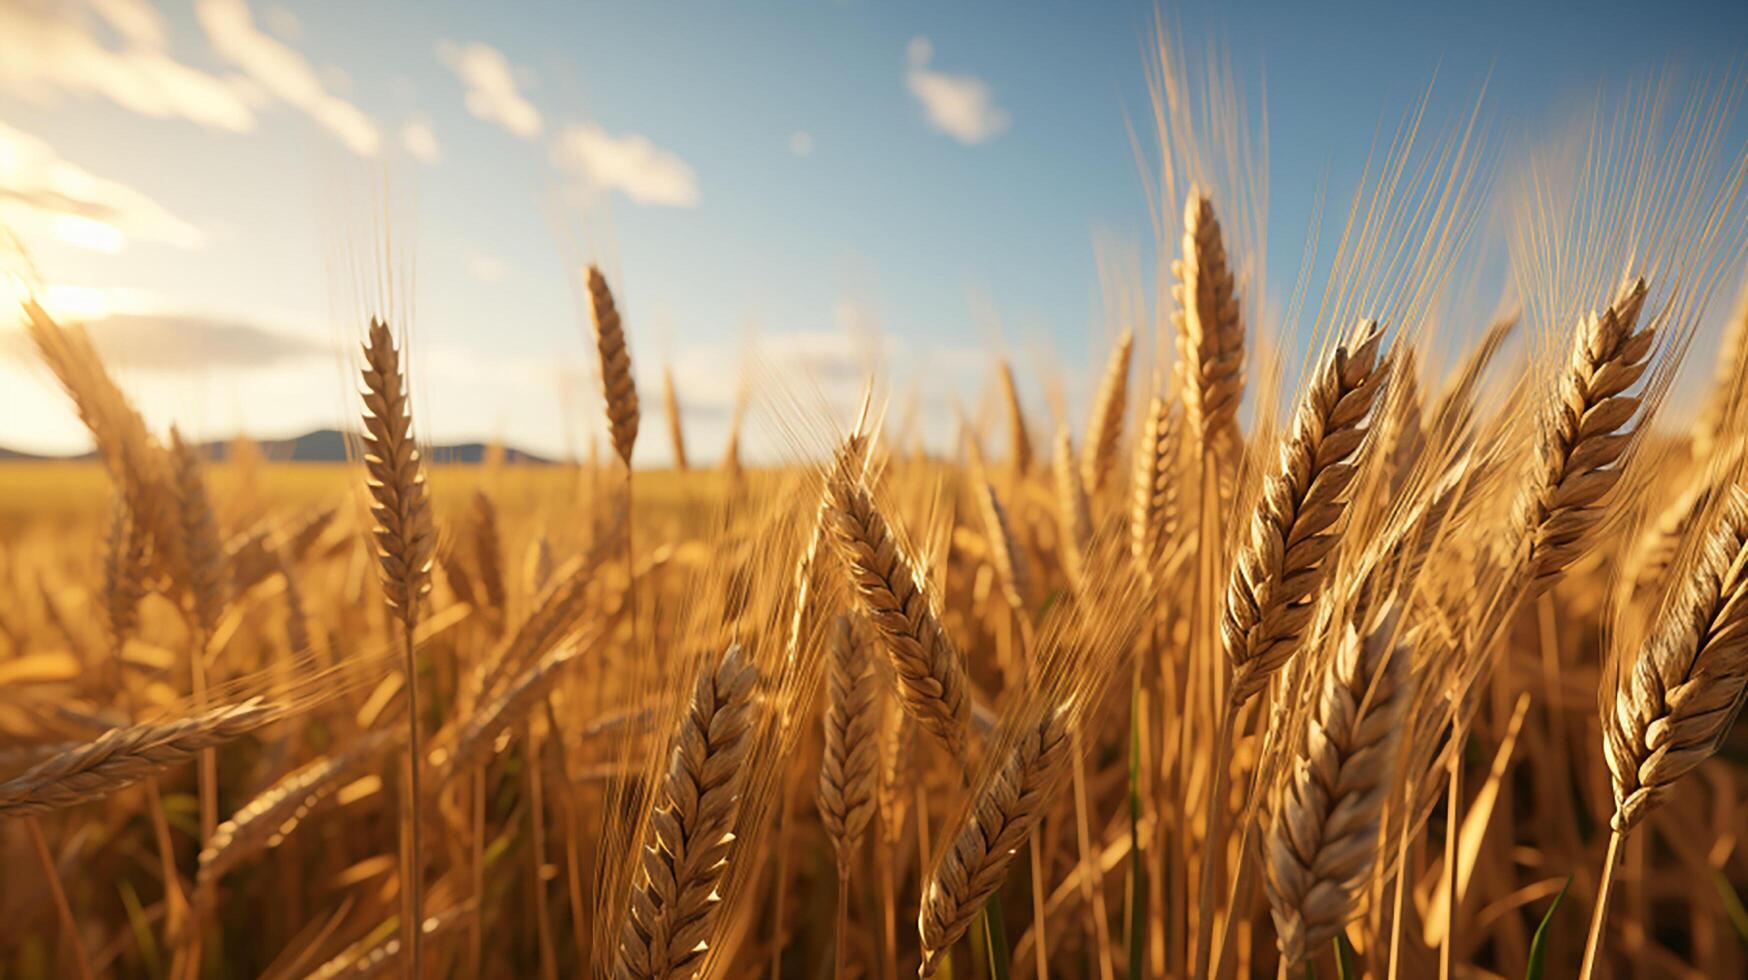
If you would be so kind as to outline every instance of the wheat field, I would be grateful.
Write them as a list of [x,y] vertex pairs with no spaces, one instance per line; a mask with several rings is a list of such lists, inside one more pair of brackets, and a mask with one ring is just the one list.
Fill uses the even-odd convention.
[[[1262,287],[1264,176],[1249,165],[1249,127],[1219,73],[1189,79],[1162,32],[1154,74],[1156,270],[1112,273],[1104,346],[1086,378],[1039,377],[992,344],[984,390],[961,392],[951,448],[924,449],[901,362],[872,365],[850,403],[749,367],[722,463],[690,466],[673,375],[661,375],[666,430],[641,425],[637,309],[593,263],[580,275],[601,382],[600,445],[586,460],[456,464],[427,461],[406,345],[419,329],[384,299],[347,325],[357,398],[348,464],[275,463],[241,440],[218,462],[137,405],[84,332],[26,298],[17,319],[92,437],[95,460],[0,466],[0,977],[1045,977],[1731,977],[1748,973],[1748,740],[1734,728],[1748,683],[1748,303],[1731,303],[1748,258],[1747,154],[1711,138],[1736,109],[1728,84],[1672,92],[1657,84],[1600,110],[1570,151],[1495,166],[1468,120],[1410,118],[1347,203],[1330,203],[1340,247],[1282,305]],[[1488,256],[1509,265],[1509,301],[1476,293],[1468,273]],[[670,440],[676,469],[631,468],[638,439]],[[777,459],[742,460],[742,426],[780,434]]]

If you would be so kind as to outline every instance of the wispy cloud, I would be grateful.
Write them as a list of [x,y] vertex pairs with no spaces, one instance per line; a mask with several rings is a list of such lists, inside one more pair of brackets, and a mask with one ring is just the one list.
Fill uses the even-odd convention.
[[427,165],[434,165],[440,162],[442,157],[441,148],[436,136],[428,122],[422,118],[414,118],[405,123],[401,130],[401,143],[404,150],[415,159]]
[[[216,371],[259,371],[330,359],[336,355],[330,342],[240,318],[181,312],[113,312],[85,319],[84,326],[101,356],[116,365],[129,370],[170,375],[198,375]],[[21,331],[0,331],[0,345],[13,357],[29,360],[37,356]],[[66,305],[63,301],[61,313],[66,316]]]
[[438,44],[438,55],[460,78],[466,88],[465,103],[470,113],[476,117],[499,125],[511,133],[525,139],[534,139],[543,129],[541,114],[520,92],[513,68],[501,52],[485,44],[477,42],[462,44],[446,40]]
[[0,3],[0,87],[11,95],[46,104],[61,94],[105,99],[136,113],[156,118],[183,119],[208,127],[237,132],[249,130],[255,122],[254,110],[236,82],[190,67],[169,54],[167,30],[159,13],[143,0],[6,0]]
[[700,194],[695,173],[686,161],[672,152],[661,148],[641,134],[612,135],[593,123],[569,125],[558,137],[553,148],[554,165],[581,181],[581,190],[592,193],[615,191],[640,204],[692,208],[700,202]]
[[931,126],[968,145],[980,144],[1006,130],[1012,122],[1008,112],[995,104],[993,92],[983,80],[973,75],[942,72],[929,67],[934,51],[928,38],[920,36],[910,40],[907,51],[906,83],[910,92],[921,103]]
[[195,11],[211,45],[219,55],[243,70],[251,81],[272,96],[299,109],[360,156],[373,156],[380,146],[380,134],[373,120],[356,106],[332,93],[315,70],[301,53],[262,31],[255,23],[245,0],[199,0]]
[[97,175],[61,157],[49,143],[0,122],[0,223],[55,237],[72,245],[105,252],[120,251],[130,237],[185,248],[199,248],[206,240],[201,231],[137,189]]

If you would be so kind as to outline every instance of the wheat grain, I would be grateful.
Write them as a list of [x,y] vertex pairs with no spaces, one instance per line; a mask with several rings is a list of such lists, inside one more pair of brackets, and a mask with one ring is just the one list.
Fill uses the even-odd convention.
[[1236,416],[1244,389],[1244,329],[1222,233],[1211,200],[1193,186],[1185,197],[1182,257],[1173,264],[1178,281],[1171,289],[1180,309],[1173,314],[1177,335],[1179,381],[1190,431],[1204,452],[1234,454],[1243,447]]
[[1114,467],[1122,432],[1127,403],[1128,380],[1133,347],[1133,332],[1125,329],[1113,348],[1092,407],[1081,463],[1081,479],[1088,493],[1096,496],[1103,490]]
[[879,703],[877,679],[863,639],[849,617],[839,616],[833,624],[824,721],[824,746],[819,779],[818,802],[821,819],[837,853],[841,875],[846,875],[863,833],[874,812],[878,756],[877,731]]

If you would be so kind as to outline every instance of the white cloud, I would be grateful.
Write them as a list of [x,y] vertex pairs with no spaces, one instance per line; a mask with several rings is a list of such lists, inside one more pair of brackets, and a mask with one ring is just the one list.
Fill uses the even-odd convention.
[[803,131],[796,131],[791,134],[788,141],[789,150],[796,156],[803,157],[810,156],[814,148],[814,140],[810,133]]
[[275,4],[268,7],[264,12],[263,19],[268,29],[284,41],[294,43],[302,39],[303,34],[301,22],[291,11],[282,5]]
[[466,87],[465,104],[470,113],[476,117],[499,125],[511,133],[526,140],[539,136],[543,126],[540,113],[519,91],[514,70],[503,54],[495,48],[476,42],[463,45],[447,40],[439,43],[437,50],[440,58],[454,71]]
[[475,251],[468,257],[468,271],[471,276],[484,283],[495,284],[502,281],[507,271],[504,262],[495,256]]
[[[168,52],[166,28],[159,13],[142,0],[5,0],[0,3],[0,89],[27,100],[46,103],[54,96],[66,94],[105,99],[134,112],[154,118],[183,119],[208,127],[237,132],[253,128],[254,111],[236,80],[212,75],[178,61]],[[106,29],[115,41],[99,36]]]
[[199,0],[195,11],[215,52],[240,68],[267,93],[303,111],[355,153],[364,156],[374,156],[380,144],[380,133],[371,118],[351,103],[333,94],[302,54],[258,29],[244,0]]
[[677,207],[692,207],[699,203],[700,195],[694,170],[681,157],[657,146],[646,137],[638,134],[612,135],[593,123],[569,125],[559,136],[552,150],[555,164],[581,181],[583,190],[594,193],[617,191],[636,203]]
[[928,67],[933,55],[932,43],[925,37],[912,38],[907,50],[906,83],[909,91],[921,102],[931,126],[968,145],[981,143],[1006,130],[1012,122],[1008,112],[995,104],[993,93],[983,80],[973,75],[944,73]]
[[427,165],[434,165],[440,162],[442,157],[441,147],[429,123],[422,118],[413,118],[403,125],[400,136],[403,149],[416,160]]
[[135,188],[94,174],[61,157],[46,141],[0,123],[0,224],[17,226],[31,233],[52,236],[68,244],[100,252],[119,252],[130,237],[185,248],[199,248],[206,240],[202,232]]

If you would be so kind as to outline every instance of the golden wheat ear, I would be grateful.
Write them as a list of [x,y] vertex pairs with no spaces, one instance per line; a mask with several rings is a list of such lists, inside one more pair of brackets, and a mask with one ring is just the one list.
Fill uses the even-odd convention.
[[1064,783],[1072,757],[1071,720],[1066,711],[1050,709],[1016,737],[992,778],[982,786],[969,814],[956,833],[924,886],[918,919],[922,958],[918,976],[934,976],[946,951],[963,935],[1006,876],[1009,865]]
[[1677,573],[1677,596],[1654,627],[1641,653],[1621,676],[1603,713],[1605,754],[1613,779],[1616,808],[1611,825],[1624,835],[1663,799],[1676,781],[1713,754],[1739,710],[1748,681],[1748,494],[1734,485],[1728,489],[1717,524],[1703,547]]
[[1527,549],[1521,561],[1528,596],[1544,592],[1587,546],[1591,533],[1607,513],[1603,500],[1623,475],[1619,464],[1636,434],[1632,423],[1642,399],[1624,394],[1647,369],[1655,338],[1655,324],[1636,329],[1648,290],[1644,278],[1630,277],[1622,283],[1609,307],[1580,323],[1556,399],[1548,405],[1538,448],[1536,467],[1519,500],[1517,521]]
[[638,396],[634,382],[623,323],[613,295],[599,266],[591,265],[587,273],[587,284],[596,338],[605,407],[612,442],[616,453],[628,468],[639,429],[640,415]]
[[845,466],[836,466],[827,480],[826,527],[847,575],[860,612],[879,634],[896,674],[903,703],[918,724],[939,739],[957,757],[963,760],[969,732],[971,703],[963,658],[947,637],[914,559],[907,555],[864,482]]
[[1115,465],[1127,403],[1128,381],[1133,348],[1133,333],[1125,329],[1113,348],[1093,404],[1081,464],[1081,479],[1089,494],[1096,495],[1102,491]]
[[1210,199],[1193,186],[1186,197],[1183,215],[1182,257],[1173,264],[1178,281],[1171,289],[1180,309],[1173,315],[1177,336],[1179,381],[1190,431],[1203,451],[1235,455],[1242,447],[1242,437],[1237,425],[1237,412],[1243,395],[1245,332],[1221,228]]
[[841,615],[833,623],[824,728],[824,743],[817,799],[821,818],[838,856],[840,875],[848,875],[849,867],[875,809],[875,788],[879,756],[877,740],[880,708],[878,677],[868,655],[865,638],[859,635],[851,619]]
[[409,399],[400,356],[389,328],[381,319],[371,319],[364,351],[364,462],[368,472],[380,577],[388,603],[408,627],[417,619],[418,604],[428,592],[437,536],[428,497],[422,456],[413,437]]
[[640,868],[619,939],[612,976],[652,980],[693,975],[709,951],[704,947],[722,900],[717,890],[724,877],[734,839],[732,832],[740,804],[745,765],[753,745],[759,669],[736,645],[730,646],[717,662],[702,664],[673,745],[669,763],[652,800],[647,827],[639,855]]
[[1297,965],[1328,943],[1355,916],[1378,855],[1383,816],[1399,762],[1403,715],[1412,693],[1408,645],[1398,636],[1395,612],[1387,609],[1363,635],[1348,623],[1323,677],[1265,837],[1265,887],[1276,928],[1279,952],[1289,965]]
[[1325,560],[1339,538],[1337,525],[1347,507],[1347,491],[1358,469],[1357,456],[1370,430],[1364,425],[1389,371],[1378,359],[1382,335],[1375,323],[1367,321],[1356,331],[1360,339],[1354,347],[1337,347],[1324,362],[1299,405],[1274,472],[1268,476],[1252,518],[1249,537],[1238,556],[1229,580],[1222,626],[1222,644],[1233,669],[1231,700],[1238,706],[1251,699],[1292,656],[1311,617],[1327,564]]

